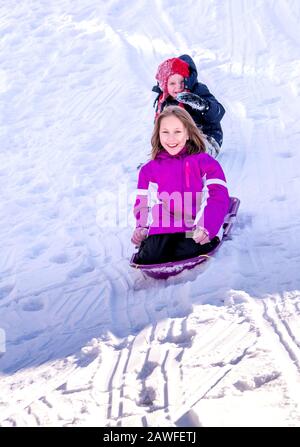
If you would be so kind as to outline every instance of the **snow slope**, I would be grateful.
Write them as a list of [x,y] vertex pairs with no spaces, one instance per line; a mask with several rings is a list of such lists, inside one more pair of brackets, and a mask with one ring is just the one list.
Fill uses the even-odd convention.
[[[299,154],[300,126],[300,3],[296,0],[184,0],[123,1],[69,0],[0,1],[0,158],[0,372],[0,426],[300,426],[300,247]],[[151,90],[157,65],[164,59],[188,52],[197,64],[199,76],[227,109],[223,122],[225,141],[219,158],[227,177],[231,194],[241,198],[239,218],[232,237],[206,265],[162,282],[144,278],[141,273],[130,269],[132,220],[131,208],[137,177],[136,166],[149,155],[153,115]]]

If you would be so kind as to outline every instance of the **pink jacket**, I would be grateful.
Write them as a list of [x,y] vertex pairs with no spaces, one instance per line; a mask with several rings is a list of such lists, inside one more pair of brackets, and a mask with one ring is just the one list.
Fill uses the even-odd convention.
[[142,166],[139,174],[137,196],[134,207],[134,212],[138,227],[149,227],[149,235],[182,232],[190,232],[198,226],[205,228],[209,233],[210,240],[221,230],[224,219],[229,207],[229,198],[225,176],[219,163],[209,155],[204,153],[188,155],[185,148],[175,156],[170,155],[165,151],[160,152],[155,159]]

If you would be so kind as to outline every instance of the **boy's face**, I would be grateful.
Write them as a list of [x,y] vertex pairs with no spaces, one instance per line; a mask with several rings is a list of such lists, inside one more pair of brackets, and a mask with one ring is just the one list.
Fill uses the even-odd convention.
[[185,145],[188,138],[188,134],[187,130],[181,121],[174,115],[170,115],[161,119],[159,134],[161,144],[166,151],[171,155],[176,155],[182,150]]
[[175,75],[171,75],[168,79],[167,87],[169,95],[173,97],[175,99],[178,93],[181,93],[184,89],[184,79],[182,75],[178,74],[173,74]]

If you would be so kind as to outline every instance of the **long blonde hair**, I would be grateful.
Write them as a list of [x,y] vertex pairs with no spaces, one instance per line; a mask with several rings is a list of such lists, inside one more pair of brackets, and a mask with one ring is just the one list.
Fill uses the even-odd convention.
[[186,143],[186,146],[188,154],[194,154],[204,152],[206,151],[205,146],[205,142],[203,133],[198,129],[192,118],[188,112],[184,109],[178,106],[168,106],[160,113],[155,122],[155,123],[151,139],[152,150],[151,151],[151,158],[154,160],[158,153],[164,150],[161,144],[159,134],[161,122],[163,118],[173,115],[177,117],[182,123],[186,129],[188,134],[189,138]]

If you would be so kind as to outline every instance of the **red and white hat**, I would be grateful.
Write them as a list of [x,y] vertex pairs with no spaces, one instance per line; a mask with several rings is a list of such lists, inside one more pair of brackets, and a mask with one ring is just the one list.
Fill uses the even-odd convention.
[[184,61],[179,58],[172,58],[166,60],[159,65],[155,78],[159,81],[159,86],[163,92],[163,96],[162,101],[168,96],[168,92],[167,87],[168,80],[171,75],[178,74],[184,77],[184,78],[189,77],[189,67],[188,63]]

